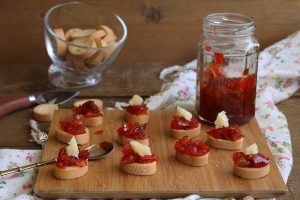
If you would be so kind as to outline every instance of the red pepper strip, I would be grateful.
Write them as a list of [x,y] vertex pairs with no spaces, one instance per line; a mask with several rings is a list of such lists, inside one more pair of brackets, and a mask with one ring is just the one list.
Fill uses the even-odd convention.
[[244,76],[248,76],[249,72],[249,68],[246,68],[243,72],[243,76],[246,77]]
[[223,55],[224,54],[218,53],[214,53],[215,61],[214,65],[215,64],[220,65],[224,65],[225,63],[225,59]]
[[211,64],[210,67],[215,77],[219,77],[221,74],[217,64]]

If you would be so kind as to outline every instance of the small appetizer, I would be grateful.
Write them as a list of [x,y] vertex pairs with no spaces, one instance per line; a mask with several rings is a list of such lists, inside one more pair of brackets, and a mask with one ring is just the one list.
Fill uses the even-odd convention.
[[54,176],[59,179],[74,179],[80,177],[84,175],[88,172],[88,162],[89,152],[86,150],[79,150],[74,136],[70,141],[68,146],[60,149],[54,168]]
[[73,107],[77,107],[87,102],[88,101],[92,101],[97,105],[100,110],[103,109],[103,104],[102,100],[96,99],[83,99],[81,100],[75,101],[73,105],[75,106]]
[[243,139],[244,137],[241,131],[237,125],[229,125],[228,120],[228,119],[225,112],[223,111],[219,113],[215,122],[215,128],[207,132],[207,142],[206,142],[208,146],[215,148],[227,150],[234,150],[241,149],[243,144]]
[[177,141],[175,145],[176,155],[176,159],[188,165],[195,166],[203,166],[207,164],[208,163],[209,147],[208,147],[200,140],[194,139],[188,136],[184,136],[183,138]]
[[183,137],[183,136],[187,136],[194,137],[200,135],[201,125],[197,119],[195,118],[193,118],[192,114],[186,110],[178,106],[177,105],[176,113],[171,122],[171,133],[172,137],[179,139]]
[[134,123],[128,122],[130,123],[125,123],[120,127],[117,129],[118,137],[118,143],[122,145],[131,143],[129,142],[133,140],[134,140],[142,144],[149,145],[149,136],[146,131],[147,124],[140,124]]
[[68,143],[73,136],[75,137],[77,143],[81,145],[86,144],[89,142],[89,131],[85,123],[81,121],[80,121],[76,116],[71,118],[60,122],[60,124],[55,130],[55,136],[57,140],[64,143]]
[[123,156],[121,162],[121,170],[124,172],[135,175],[151,175],[155,174],[157,168],[156,166],[159,159],[156,155],[152,154],[150,147],[148,146],[135,141],[131,141],[130,144],[125,144],[123,147]]
[[78,115],[83,122],[88,126],[98,126],[102,125],[103,121],[103,114],[101,110],[94,102],[90,100],[78,106],[73,108],[72,111],[76,114],[74,115]]
[[140,96],[136,95],[135,94],[129,102],[129,105],[126,110],[125,115],[125,119],[127,122],[131,122],[135,123],[144,124],[148,123],[149,117],[149,112],[147,107],[143,100]]
[[34,107],[33,112],[33,116],[35,120],[43,122],[50,122],[52,119],[54,112],[54,111],[59,109],[57,105],[55,104],[41,104]]
[[234,173],[235,175],[245,179],[255,179],[267,176],[270,170],[270,162],[271,162],[270,158],[269,158],[258,152],[258,148],[256,144],[252,144],[254,145],[251,145],[247,148],[245,153],[243,152],[235,152],[233,155],[233,160],[234,164],[233,167]]

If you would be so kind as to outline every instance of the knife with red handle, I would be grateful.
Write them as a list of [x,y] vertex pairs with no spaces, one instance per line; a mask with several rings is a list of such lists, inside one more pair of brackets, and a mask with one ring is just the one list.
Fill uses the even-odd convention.
[[78,95],[80,93],[77,91],[49,91],[36,95],[24,95],[26,94],[12,96],[0,97],[0,117],[1,117],[12,112],[31,107],[32,106],[36,104],[48,103],[59,104],[57,105],[64,103]]

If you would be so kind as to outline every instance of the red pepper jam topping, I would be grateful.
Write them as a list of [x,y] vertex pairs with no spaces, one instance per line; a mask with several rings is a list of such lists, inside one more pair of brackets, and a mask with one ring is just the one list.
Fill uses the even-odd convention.
[[138,105],[129,105],[126,110],[128,112],[133,115],[139,115],[146,114],[144,115],[148,114],[148,109],[146,105],[147,104],[142,103],[144,104]]
[[206,133],[213,137],[217,139],[220,139],[232,141],[236,141],[243,137],[242,133],[238,126],[236,125],[230,125],[229,127],[225,127],[216,129],[214,128]]
[[188,130],[196,128],[199,126],[199,123],[197,119],[193,118],[191,120],[187,120],[183,117],[174,116],[171,122],[171,129]]
[[233,160],[235,164],[239,167],[248,168],[259,168],[264,167],[270,163],[271,162],[270,158],[267,157],[261,154],[260,153],[247,155],[242,152],[237,152],[233,154]]
[[56,163],[55,162],[56,167],[61,168],[69,167],[74,166],[79,167],[83,167],[87,165],[87,160],[89,156],[89,152],[86,150],[80,150],[79,153],[78,158],[77,158],[73,156],[68,156],[66,152],[66,148],[64,147],[62,147],[59,152],[58,157]]
[[134,151],[132,148],[129,144],[124,144],[122,152],[123,152],[122,163],[127,164],[134,163],[138,163],[143,164],[150,163],[154,162],[159,161],[159,157],[153,154],[151,155],[140,156],[136,153]]
[[226,61],[223,55],[219,53],[214,53],[215,61],[210,64],[203,72],[202,80],[199,86],[200,95],[199,100],[199,108],[198,112],[200,116],[212,122],[214,121],[218,113],[225,110],[231,124],[242,124],[250,120],[254,116],[255,110],[256,84],[256,74],[249,74],[249,69],[244,70],[241,77],[230,77],[226,74],[224,65],[226,65]]
[[130,123],[125,123],[120,127],[117,129],[117,133],[121,136],[125,137],[126,138],[137,140],[143,140],[147,138],[149,138],[149,136],[146,131],[147,124],[140,125],[136,123],[132,123],[128,122]]
[[92,101],[88,101],[77,107],[74,107],[72,110],[75,114],[82,115],[87,118],[98,117],[98,116],[102,116],[102,114],[98,106]]
[[66,132],[72,135],[80,135],[86,133],[86,129],[85,131],[86,125],[84,123],[77,118],[75,117],[69,119],[68,120],[62,121],[60,123],[61,128]]
[[203,156],[209,152],[209,147],[204,144],[201,140],[197,140],[192,138],[188,136],[184,136],[184,137],[176,142],[175,146],[175,150],[180,153],[185,154],[190,156],[199,157]]

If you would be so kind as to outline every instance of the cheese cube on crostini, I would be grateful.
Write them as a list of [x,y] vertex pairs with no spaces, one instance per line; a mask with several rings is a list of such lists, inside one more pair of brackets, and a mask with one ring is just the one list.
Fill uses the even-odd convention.
[[176,116],[177,116],[185,118],[185,119],[190,121],[192,118],[192,114],[188,111],[179,106],[177,106],[176,112]]
[[140,156],[142,157],[146,155],[152,155],[152,153],[150,147],[146,145],[140,143],[133,140],[133,141],[130,142],[130,144],[135,153],[136,153]]
[[246,148],[245,153],[246,155],[257,154],[258,152],[258,147],[256,143],[255,143],[251,145]]
[[69,144],[66,148],[66,152],[68,156],[73,156],[77,158],[78,158],[79,152],[78,146],[76,140],[74,136],[73,136],[69,142],[67,143]]
[[143,102],[142,96],[141,98],[139,95],[135,95],[129,100],[129,104],[133,106],[136,105],[141,105]]
[[219,113],[218,112],[217,118],[214,123],[216,128],[228,127],[229,125],[229,121],[226,115],[226,113],[227,112],[223,111]]

